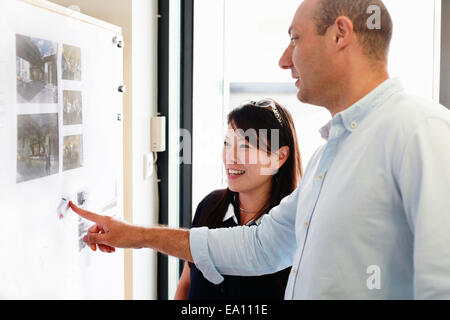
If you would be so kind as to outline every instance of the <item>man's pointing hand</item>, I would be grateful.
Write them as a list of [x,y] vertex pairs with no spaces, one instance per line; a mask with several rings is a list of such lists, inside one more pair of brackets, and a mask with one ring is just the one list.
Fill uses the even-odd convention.
[[72,210],[79,215],[84,218],[95,223],[92,227],[90,227],[87,234],[82,240],[89,245],[95,252],[97,245],[102,252],[114,252],[116,248],[142,248],[141,244],[143,236],[143,228],[131,225],[118,220],[116,220],[108,216],[103,216],[82,209],[78,207],[70,200],[69,205]]

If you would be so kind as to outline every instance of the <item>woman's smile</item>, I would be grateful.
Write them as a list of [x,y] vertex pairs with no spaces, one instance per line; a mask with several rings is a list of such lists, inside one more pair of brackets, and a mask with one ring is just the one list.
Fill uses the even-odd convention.
[[244,175],[245,175],[246,171],[244,170],[229,168],[226,169],[226,170],[228,178],[234,180],[234,179],[238,179]]

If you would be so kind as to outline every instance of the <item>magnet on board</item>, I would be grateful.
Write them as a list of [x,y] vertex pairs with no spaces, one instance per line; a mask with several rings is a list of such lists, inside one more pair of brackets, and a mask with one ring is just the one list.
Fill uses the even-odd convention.
[[59,219],[63,219],[65,216],[69,208],[69,197],[63,196],[62,195],[61,200],[57,208],[57,214]]

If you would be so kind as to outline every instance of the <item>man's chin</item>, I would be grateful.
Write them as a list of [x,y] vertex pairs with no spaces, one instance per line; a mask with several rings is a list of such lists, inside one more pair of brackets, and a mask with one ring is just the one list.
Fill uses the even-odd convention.
[[299,89],[297,93],[297,98],[300,102],[304,103],[308,103],[308,100],[306,95],[304,91],[305,90]]
[[301,102],[305,104],[322,107],[324,107],[323,101],[320,98],[320,96],[309,95],[303,90],[299,90],[297,94],[297,99]]
[[304,85],[298,87],[297,98],[299,101],[305,104],[309,104],[316,105],[317,101],[319,97],[315,96],[315,94],[311,94],[316,91],[307,90],[307,89]]

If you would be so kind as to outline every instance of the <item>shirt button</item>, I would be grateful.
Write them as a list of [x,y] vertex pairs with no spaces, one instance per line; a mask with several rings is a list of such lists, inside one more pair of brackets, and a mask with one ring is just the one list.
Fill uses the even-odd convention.
[[292,268],[291,272],[294,276],[295,275],[297,271],[296,268]]
[[322,181],[324,178],[323,174],[319,174],[318,176],[318,180]]
[[304,224],[305,227],[308,227],[309,223],[306,221]]
[[350,126],[351,126],[352,129],[356,129],[358,125],[356,121],[353,121]]

